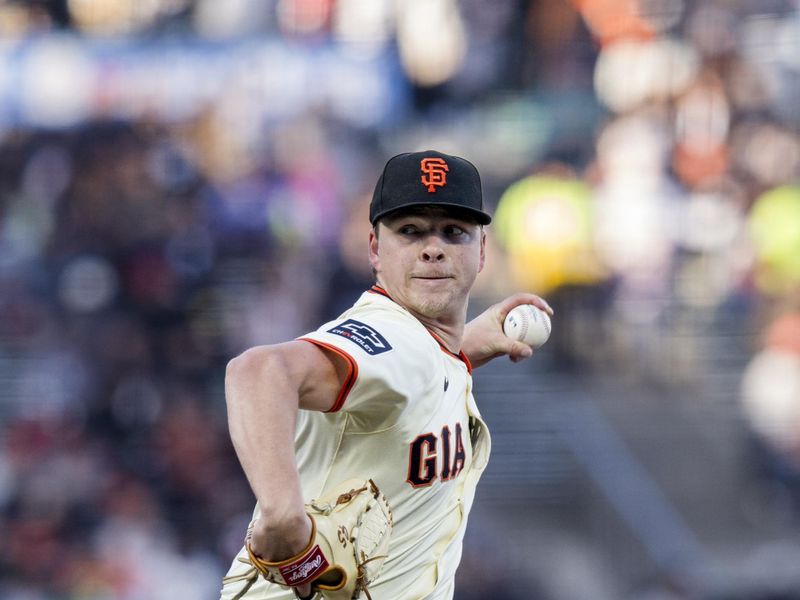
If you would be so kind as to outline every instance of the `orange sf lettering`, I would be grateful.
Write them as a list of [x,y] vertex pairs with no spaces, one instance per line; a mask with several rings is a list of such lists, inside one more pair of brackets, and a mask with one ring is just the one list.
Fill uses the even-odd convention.
[[446,173],[450,170],[447,164],[442,158],[434,157],[422,159],[420,164],[423,174],[421,178],[422,183],[427,187],[428,192],[432,193],[436,191],[436,186],[443,187],[446,183]]

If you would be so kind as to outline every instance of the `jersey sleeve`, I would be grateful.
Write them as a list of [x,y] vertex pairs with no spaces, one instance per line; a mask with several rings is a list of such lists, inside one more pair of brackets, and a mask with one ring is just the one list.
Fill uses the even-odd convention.
[[404,328],[400,324],[377,320],[346,318],[325,324],[317,330],[299,338],[339,355],[345,360],[349,368],[347,377],[339,392],[336,400],[329,412],[343,411],[353,413],[374,423],[380,421],[384,425],[403,410],[407,404],[424,395],[425,390],[432,384],[434,367],[431,355],[437,346],[435,340],[425,332],[408,331],[408,325]]

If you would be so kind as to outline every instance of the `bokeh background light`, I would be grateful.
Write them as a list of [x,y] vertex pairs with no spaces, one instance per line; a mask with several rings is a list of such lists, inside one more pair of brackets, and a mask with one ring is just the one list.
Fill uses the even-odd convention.
[[470,158],[480,168],[491,224],[486,268],[477,282],[470,315],[518,289],[543,294],[556,309],[553,337],[530,362],[496,361],[475,374],[476,394],[493,433],[494,455],[477,495],[457,582],[456,600],[741,600],[800,597],[800,8],[795,0],[158,0],[0,0],[0,597],[4,600],[217,599],[221,578],[240,545],[254,502],[228,439],[223,388],[226,361],[250,346],[291,340],[341,313],[372,281],[366,254],[368,200],[381,166],[394,153],[431,147]]

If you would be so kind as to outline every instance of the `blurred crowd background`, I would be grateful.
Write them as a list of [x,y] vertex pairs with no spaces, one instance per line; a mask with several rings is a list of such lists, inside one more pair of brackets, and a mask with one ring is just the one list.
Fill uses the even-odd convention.
[[478,282],[471,313],[517,289],[539,293],[555,306],[554,336],[535,359],[517,366],[499,361],[475,373],[480,403],[494,432],[495,455],[478,494],[459,577],[457,600],[740,598],[800,598],[800,3],[792,0],[5,0],[0,1],[0,597],[4,600],[202,600],[216,598],[222,576],[239,547],[254,503],[227,437],[223,384],[226,361],[251,345],[289,340],[336,316],[372,282],[366,255],[368,198],[383,162],[400,151],[433,148],[468,157],[481,169],[487,205],[494,214],[487,267]]

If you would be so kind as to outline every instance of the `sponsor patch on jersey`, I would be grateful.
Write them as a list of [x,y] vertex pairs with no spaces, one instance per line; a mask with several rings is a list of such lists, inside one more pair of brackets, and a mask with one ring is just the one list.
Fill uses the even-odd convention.
[[352,319],[348,320],[328,330],[328,332],[344,337],[360,346],[366,352],[371,355],[376,355],[391,350],[392,348],[386,339],[372,327],[356,320]]

